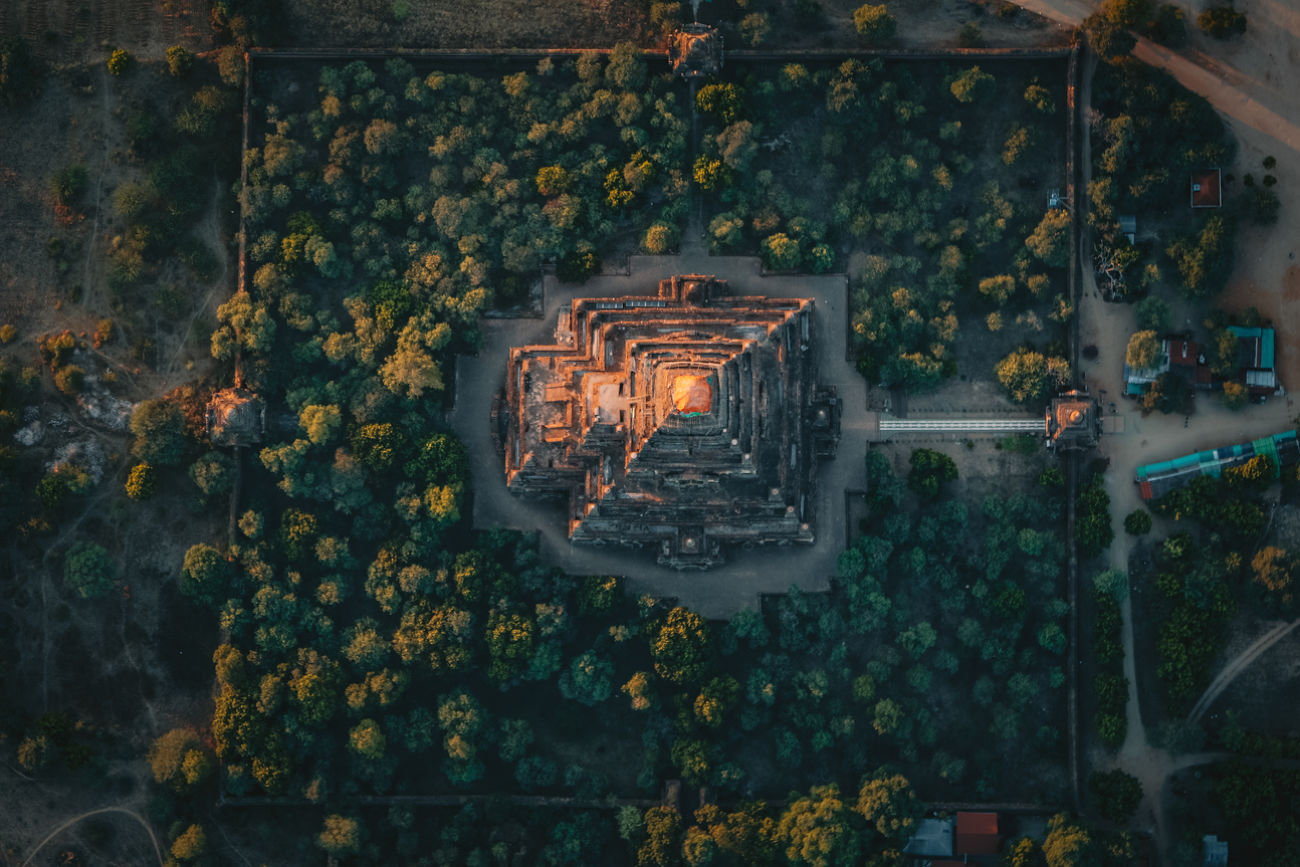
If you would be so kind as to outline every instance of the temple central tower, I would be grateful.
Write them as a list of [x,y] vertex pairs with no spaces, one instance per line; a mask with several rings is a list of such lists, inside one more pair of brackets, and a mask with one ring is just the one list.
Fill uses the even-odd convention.
[[816,387],[812,299],[730,295],[724,280],[689,274],[662,280],[657,295],[577,299],[558,319],[555,345],[512,347],[499,420],[508,489],[523,496],[567,495],[569,540],[576,543],[652,548],[660,565],[680,569],[703,569],[723,562],[725,545],[810,544],[814,538],[813,492],[818,458],[833,457],[838,439],[839,406],[833,390]]

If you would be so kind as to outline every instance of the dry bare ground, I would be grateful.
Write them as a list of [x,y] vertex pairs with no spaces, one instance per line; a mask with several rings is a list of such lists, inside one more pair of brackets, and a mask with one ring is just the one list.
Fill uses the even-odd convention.
[[83,63],[104,60],[111,48],[124,47],[141,59],[161,59],[166,47],[180,43],[195,51],[211,48],[208,18],[210,3],[205,0],[4,0],[0,5],[0,34],[17,33],[24,37],[32,48],[49,63],[56,65]]
[[[650,47],[660,39],[648,20],[646,0],[578,0],[568,3],[539,3],[532,0],[302,0],[288,4],[289,30],[284,44],[319,47],[481,48],[488,47],[607,47],[626,40]],[[908,47],[955,47],[959,29],[968,21],[977,22],[989,47],[1057,45],[1069,41],[1070,29],[1035,15],[1013,10],[998,15],[996,10],[1011,4],[962,0],[894,0],[887,5],[899,22],[897,45]],[[712,23],[736,23],[745,15],[761,9],[772,18],[773,34],[763,48],[862,48],[852,24],[852,13],[863,0],[823,0],[823,18],[818,24],[796,14],[794,0],[739,5],[733,0],[700,3],[700,20]]]

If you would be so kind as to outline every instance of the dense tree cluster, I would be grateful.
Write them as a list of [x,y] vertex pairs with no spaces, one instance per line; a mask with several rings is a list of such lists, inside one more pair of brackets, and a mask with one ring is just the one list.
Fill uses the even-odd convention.
[[[909,64],[848,60],[836,65],[787,64],[774,74],[755,68],[732,80],[708,84],[697,93],[697,105],[706,120],[693,178],[710,205],[709,242],[716,252],[757,250],[769,269],[826,271],[857,251],[851,267],[855,341],[861,370],[871,380],[911,389],[928,389],[954,373],[959,316],[1008,313],[1008,320],[1036,307],[1050,310],[1025,322],[1036,331],[1047,316],[1069,316],[1053,299],[1052,283],[1068,254],[1069,212],[1043,213],[1037,194],[1026,194],[1016,180],[1053,171],[1062,92],[1058,88],[994,67],[941,68],[930,73]],[[885,7],[866,5],[856,15],[876,33]],[[1001,96],[1004,108],[993,131],[987,106]],[[990,154],[1004,171],[974,170]]]
[[1100,740],[1109,747],[1116,748],[1123,744],[1127,731],[1128,680],[1124,675],[1124,649],[1122,637],[1123,626],[1120,603],[1128,594],[1127,575],[1116,570],[1107,570],[1094,577],[1094,593],[1095,617],[1092,636],[1091,653],[1098,670],[1093,681],[1096,700],[1094,726]]
[[[667,77],[650,75],[637,49],[624,45],[605,59],[594,53],[497,78],[416,69],[400,59],[377,68],[360,61],[321,69],[315,104],[291,98],[262,106],[263,138],[246,156],[249,184],[242,194],[255,292],[247,317],[272,310],[290,329],[315,339],[301,345],[334,364],[353,362],[377,369],[383,386],[405,398],[443,389],[439,358],[449,347],[472,345],[477,314],[495,301],[508,304],[526,295],[543,262],[555,261],[566,279],[583,279],[595,270],[612,237],[629,229],[642,234],[653,225],[676,226],[685,218],[687,124]],[[326,311],[315,298],[342,298],[342,307]]]
[[1229,583],[1240,568],[1240,556],[1226,550],[1221,543],[1197,544],[1189,534],[1181,533],[1165,539],[1158,552],[1156,586],[1160,593],[1157,611],[1159,625],[1157,674],[1163,682],[1174,710],[1187,708],[1208,682],[1212,663],[1221,648],[1224,628],[1237,607]]
[[1212,793],[1216,806],[1222,810],[1229,829],[1225,835],[1236,858],[1246,863],[1266,863],[1273,860],[1283,863],[1300,860],[1300,821],[1294,807],[1300,796],[1300,771],[1288,768],[1234,762],[1215,766]]
[[[1093,106],[1097,113],[1092,123],[1092,178],[1088,187],[1088,219],[1100,242],[1110,251],[1111,262],[1125,271],[1131,288],[1145,288],[1166,274],[1190,297],[1206,297],[1220,292],[1232,267],[1236,223],[1231,209],[1188,209],[1187,201],[1190,172],[1233,163],[1237,145],[1219,116],[1204,98],[1183,89],[1169,74],[1131,59],[1099,66],[1094,82]],[[1120,230],[1119,215],[1135,213],[1148,220],[1156,214],[1173,214],[1159,234],[1167,241],[1161,249],[1144,240],[1133,246]]]

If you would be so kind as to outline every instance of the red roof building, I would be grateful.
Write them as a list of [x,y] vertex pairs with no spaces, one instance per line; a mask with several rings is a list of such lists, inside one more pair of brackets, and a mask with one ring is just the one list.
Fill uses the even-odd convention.
[[996,854],[1000,847],[998,813],[972,812],[958,812],[956,818],[956,840],[954,850],[956,854]]
[[1194,208],[1212,207],[1216,208],[1221,206],[1221,172],[1218,168],[1198,171],[1191,174],[1190,185],[1190,205]]
[[1198,365],[1199,347],[1196,342],[1185,339],[1169,339],[1168,344],[1169,361],[1171,365],[1194,368]]

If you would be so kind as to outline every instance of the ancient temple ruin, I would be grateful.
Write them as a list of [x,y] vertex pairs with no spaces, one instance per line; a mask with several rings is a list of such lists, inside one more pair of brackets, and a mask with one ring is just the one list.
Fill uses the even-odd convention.
[[505,390],[496,405],[496,434],[503,448],[508,490],[524,496],[568,496],[568,536],[573,543],[622,545],[651,549],[661,565],[679,569],[703,569],[723,562],[725,546],[812,543],[816,518],[813,509],[817,459],[834,456],[839,430],[839,402],[833,390],[816,386],[812,299],[730,295],[725,280],[691,274],[662,280],[657,295],[578,299],[558,317],[555,344],[511,348]]
[[1091,449],[1097,445],[1101,432],[1099,406],[1086,392],[1072,390],[1062,394],[1053,400],[1046,414],[1046,439],[1048,447],[1063,451]]

